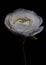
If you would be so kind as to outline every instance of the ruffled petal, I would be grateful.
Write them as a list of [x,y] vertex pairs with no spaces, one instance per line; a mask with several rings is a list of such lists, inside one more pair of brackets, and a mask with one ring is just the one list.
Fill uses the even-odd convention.
[[4,23],[9,30],[10,28],[9,19],[9,15],[7,15],[5,19],[5,22]]
[[44,26],[43,26],[39,27],[39,28],[36,32],[32,33],[31,32],[31,36],[33,36],[39,33],[43,30]]

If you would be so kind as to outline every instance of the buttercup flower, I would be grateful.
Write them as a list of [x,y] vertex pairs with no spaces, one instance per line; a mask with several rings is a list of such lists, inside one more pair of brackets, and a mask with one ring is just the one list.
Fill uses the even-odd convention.
[[39,16],[33,11],[22,9],[17,9],[17,10],[7,15],[5,19],[5,22],[4,22],[7,28],[13,32],[26,36],[33,36],[39,33],[43,30],[44,26],[41,26],[42,22],[43,24],[43,19]]

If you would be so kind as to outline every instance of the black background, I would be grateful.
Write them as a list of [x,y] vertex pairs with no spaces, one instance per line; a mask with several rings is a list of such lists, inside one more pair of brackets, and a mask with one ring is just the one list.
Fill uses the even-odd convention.
[[4,20],[7,14],[19,8],[23,8],[31,10],[34,10],[37,14],[43,18],[43,24],[42,25],[44,26],[44,30],[40,33],[37,35],[35,36],[39,39],[37,40],[32,40],[28,37],[26,38],[25,47],[26,57],[27,61],[27,65],[30,65],[37,64],[35,65],[40,64],[46,64],[46,4],[44,0],[43,1],[41,0],[31,0],[33,1],[29,0],[31,1],[27,0],[28,1],[24,0],[26,1],[22,0],[23,1],[18,0],[20,1],[7,1],[3,2],[5,1],[0,2],[0,42],[1,46],[0,44],[1,48],[0,46],[1,50],[0,48],[1,52],[1,61],[3,62],[0,62],[7,65],[8,64],[12,64],[19,65],[17,64],[24,65],[24,59],[22,49],[22,40],[23,42],[22,36],[18,35],[15,35],[10,32],[5,26],[4,24]]

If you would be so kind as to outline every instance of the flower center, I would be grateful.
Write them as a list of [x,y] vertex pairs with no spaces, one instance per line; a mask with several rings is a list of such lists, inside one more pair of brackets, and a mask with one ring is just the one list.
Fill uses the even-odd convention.
[[22,20],[19,22],[23,22],[30,21],[30,19],[26,17],[22,18],[19,18],[15,21]]
[[22,18],[13,19],[11,23],[15,25],[17,24],[26,25],[30,25],[32,23],[32,19],[30,19],[26,17],[20,17]]

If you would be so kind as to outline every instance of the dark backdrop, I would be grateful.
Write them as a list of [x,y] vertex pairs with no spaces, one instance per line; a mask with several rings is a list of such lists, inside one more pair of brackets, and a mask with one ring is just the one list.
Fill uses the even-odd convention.
[[29,0],[25,1],[27,0],[23,1],[25,0],[19,1],[21,0],[17,1],[18,0],[14,1],[9,1],[5,0],[7,1],[1,1],[0,4],[0,44],[1,48],[0,46],[1,50],[0,48],[1,54],[1,60],[2,62],[0,63],[7,64],[5,65],[10,64],[14,65],[15,64],[16,65],[21,64],[19,65],[24,65],[24,59],[22,51],[22,40],[23,42],[22,36],[18,35],[15,35],[10,32],[5,26],[4,24],[4,20],[7,14],[19,8],[23,8],[31,10],[34,10],[37,14],[43,18],[43,24],[42,25],[44,26],[44,30],[40,33],[37,35],[35,36],[39,39],[37,40],[32,40],[28,37],[26,38],[25,47],[26,57],[27,61],[27,65],[30,65],[37,64],[35,65],[40,64],[46,64],[46,4],[44,0],[43,1],[41,0],[34,0],[30,1],[32,0],[28,1]]

